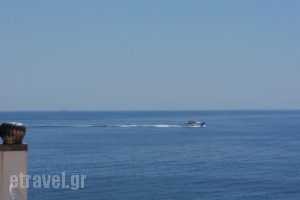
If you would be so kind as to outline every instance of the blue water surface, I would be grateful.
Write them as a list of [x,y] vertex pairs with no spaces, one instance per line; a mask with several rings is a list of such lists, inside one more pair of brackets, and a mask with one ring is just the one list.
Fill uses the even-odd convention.
[[[269,199],[276,200],[300,200],[300,111],[145,111],[119,112],[0,112],[0,118],[1,122],[12,120],[22,122],[27,126],[27,134],[24,141],[29,145],[29,157],[28,170],[30,175],[59,175],[65,171],[67,180],[72,175],[87,175],[83,188],[76,190],[64,188],[34,188],[30,184],[29,193],[29,199],[50,200],[54,199],[117,200],[216,200],[224,199],[263,200]],[[207,122],[207,129],[181,127],[182,122],[189,119],[200,120]],[[70,183],[70,179],[65,182]]]

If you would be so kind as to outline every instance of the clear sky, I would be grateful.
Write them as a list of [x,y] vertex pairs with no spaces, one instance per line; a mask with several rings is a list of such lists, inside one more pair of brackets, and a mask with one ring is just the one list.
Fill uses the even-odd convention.
[[243,109],[300,109],[300,1],[296,0],[218,0],[183,0],[153,0],[149,1],[125,0],[114,1],[88,0],[28,1],[2,0],[0,6],[0,110],[57,110],[61,109],[78,110],[130,110]]

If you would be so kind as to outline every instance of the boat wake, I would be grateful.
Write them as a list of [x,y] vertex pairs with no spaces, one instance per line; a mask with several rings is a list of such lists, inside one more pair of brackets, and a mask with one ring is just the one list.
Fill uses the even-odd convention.
[[136,124],[115,124],[117,125],[109,124],[90,124],[86,125],[27,125],[27,127],[32,128],[73,128],[79,127],[77,128],[88,128],[92,127],[105,128],[136,128],[138,127],[143,128],[141,127],[148,128],[177,128],[184,127],[183,125],[169,124],[146,124],[142,125]]
[[129,127],[129,128],[132,127],[149,127],[164,128],[174,128],[183,127],[179,125],[170,125],[166,124],[150,125],[135,125],[131,124],[133,125],[113,125],[110,127],[126,127],[124,128]]

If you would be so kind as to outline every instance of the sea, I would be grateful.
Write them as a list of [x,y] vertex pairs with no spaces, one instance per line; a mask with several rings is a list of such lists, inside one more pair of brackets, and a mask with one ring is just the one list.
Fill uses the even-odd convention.
[[[65,173],[66,183],[71,184],[76,182],[70,177],[80,175],[86,176],[84,183],[81,188],[75,189],[58,187],[40,188],[33,187],[34,180],[30,180],[28,195],[31,200],[75,199],[86,200],[269,200],[300,200],[300,110],[265,111],[261,110],[249,111],[239,111],[96,111],[83,112],[75,111],[39,112],[0,112],[0,122],[11,121],[23,122],[28,130],[23,141],[28,144],[28,174],[32,176],[60,176]],[[181,126],[185,120],[197,120],[206,122],[206,128],[190,128]]]

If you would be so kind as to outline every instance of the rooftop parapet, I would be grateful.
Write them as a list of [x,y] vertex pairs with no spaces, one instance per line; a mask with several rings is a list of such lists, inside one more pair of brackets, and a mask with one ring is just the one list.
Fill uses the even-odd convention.
[[23,139],[26,133],[26,127],[22,123],[12,122],[6,122],[1,124],[0,129],[0,136],[3,140],[3,144],[0,144],[0,200],[7,200],[12,199],[23,200],[27,200],[27,188],[19,187],[14,188],[10,182],[12,176],[18,176],[21,174],[27,175],[27,151],[28,147],[27,144],[23,144]]

